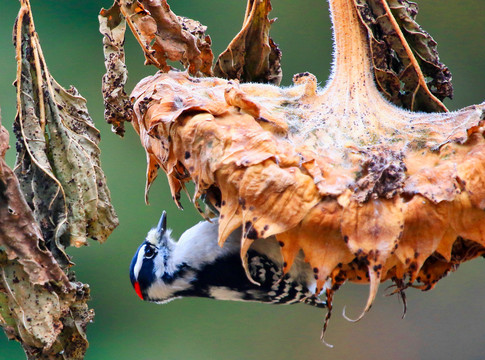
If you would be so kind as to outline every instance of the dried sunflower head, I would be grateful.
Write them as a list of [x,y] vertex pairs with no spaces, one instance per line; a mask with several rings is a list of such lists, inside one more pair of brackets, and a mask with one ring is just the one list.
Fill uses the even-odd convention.
[[[331,79],[325,88],[318,88],[316,77],[307,73],[295,75],[293,86],[286,88],[211,77],[194,78],[183,72],[162,72],[141,81],[131,95],[134,106],[133,124],[148,155],[147,190],[160,167],[167,173],[175,201],[187,181],[195,182],[194,201],[205,195],[220,214],[219,237],[220,245],[237,227],[242,227],[241,254],[243,259],[255,238],[274,236],[283,244],[281,251],[289,270],[297,253],[302,249],[318,278],[317,294],[329,279],[328,296],[347,280],[370,283],[370,295],[365,310],[370,308],[380,282],[391,278],[400,292],[410,285],[427,290],[460,263],[485,253],[483,231],[485,143],[483,137],[484,104],[479,104],[450,114],[440,100],[452,94],[449,71],[439,60],[433,39],[414,22],[416,9],[408,2],[389,2],[330,0],[335,38],[335,58]],[[239,67],[221,72],[221,62],[229,55],[229,50],[219,60],[217,74],[227,75],[236,68],[234,77],[244,80],[244,59],[232,57]],[[246,45],[244,29],[249,28],[248,10],[243,30],[228,49],[234,50]],[[391,104],[388,100],[413,110],[438,111],[433,113],[411,112]],[[270,28],[261,20],[260,36]],[[271,41],[267,39],[261,46],[271,50]],[[267,19],[268,6],[258,19]],[[254,4],[270,3],[249,1],[248,9]]]

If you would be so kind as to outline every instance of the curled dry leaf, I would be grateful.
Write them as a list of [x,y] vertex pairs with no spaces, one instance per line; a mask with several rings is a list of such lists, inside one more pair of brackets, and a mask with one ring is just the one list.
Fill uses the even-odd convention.
[[50,252],[45,249],[45,243],[43,239],[41,231],[34,218],[32,213],[25,200],[14,172],[7,165],[4,159],[5,153],[8,147],[9,139],[8,133],[0,123],[0,245],[4,250],[9,260],[16,259],[22,265],[24,270],[30,276],[30,281],[34,284],[44,284],[49,281],[55,282],[61,287],[70,288],[69,282],[66,276]]
[[86,326],[93,318],[94,312],[88,308],[86,303],[89,298],[89,287],[80,283],[71,283],[69,291],[63,291],[47,283],[43,285],[36,285],[31,282],[31,277],[25,272],[26,268],[16,261],[9,261],[4,253],[0,251],[0,323],[9,339],[21,341],[28,359],[57,359],[61,360],[76,359],[83,359],[88,345],[85,332]]
[[14,31],[14,40],[17,52],[18,63],[16,79],[18,107],[14,129],[17,139],[17,158],[15,172],[20,181],[22,190],[29,206],[33,209],[35,219],[40,225],[47,248],[51,251],[59,263],[64,266],[69,264],[69,260],[63,249],[70,245],[80,246],[86,244],[89,237],[103,242],[119,223],[111,203],[105,177],[100,166],[100,151],[97,145],[100,139],[99,131],[95,128],[86,108],[86,100],[72,87],[66,91],[55,81],[48,71],[34,27],[29,5],[24,1]]
[[271,4],[269,0],[250,0],[248,3],[242,29],[231,42],[226,49],[219,57],[214,67],[214,74],[219,77],[229,79],[237,79],[243,82],[252,82],[271,83],[276,85],[280,84],[282,77],[282,72],[280,62],[282,53],[269,35],[270,26],[275,20],[268,20],[268,15],[271,10]]
[[[187,181],[195,182],[195,200],[204,195],[219,212],[219,241],[221,245],[230,233],[238,227],[243,229],[241,252],[242,260],[254,239],[276,235],[288,270],[300,249],[311,266],[317,270],[317,294],[324,290],[331,301],[334,292],[346,281],[370,283],[370,294],[364,312],[370,308],[380,282],[390,279],[395,282],[398,294],[411,285],[427,291],[462,262],[485,253],[485,141],[484,136],[485,104],[471,106],[452,113],[421,113],[405,111],[387,102],[380,94],[374,81],[367,33],[353,0],[330,0],[336,48],[332,79],[324,89],[318,88],[316,78],[308,72],[294,76],[294,86],[286,88],[260,84],[242,84],[217,78],[194,78],[179,72],[159,73],[140,82],[132,93],[135,114],[133,124],[148,155],[147,190],[160,167],[166,172],[175,200]],[[444,110],[437,98],[427,102]]]
[[370,46],[375,76],[379,89],[387,99],[399,106],[415,111],[438,112],[447,110],[441,102],[445,97],[452,98],[453,91],[451,83],[451,74],[448,68],[440,62],[435,40],[415,21],[418,10],[417,4],[407,0],[355,0],[359,15],[366,27],[370,40]]
[[164,72],[171,69],[166,60],[179,61],[194,75],[202,74],[208,76],[212,75],[211,69],[213,58],[210,36],[205,35],[206,27],[193,20],[176,16],[171,10],[166,0],[136,1],[119,0],[115,2],[114,8],[119,4],[122,13],[145,54],[146,63],[154,65]]
[[50,251],[46,249],[41,230],[35,220],[32,212],[25,200],[14,172],[6,165],[4,158],[8,145],[8,133],[0,124],[0,245],[5,250],[0,250],[0,323],[9,339],[20,341],[29,359],[47,358],[52,359],[82,359],[88,345],[85,333],[85,328],[95,314],[89,309],[86,303],[89,298],[89,288],[83,284],[70,282]]
[[119,6],[116,2],[109,10],[102,9],[99,16],[100,27],[100,31],[103,35],[103,48],[105,60],[106,73],[102,79],[102,88],[105,110],[104,116],[106,121],[111,124],[114,132],[123,137],[124,131],[124,121],[131,121],[132,113],[132,105],[124,89],[127,79],[128,74],[125,62],[124,43],[125,39],[124,37],[126,26],[126,21],[120,10]]
[[109,195],[99,163],[99,133],[94,127],[85,107],[85,101],[74,88],[65,90],[56,83],[47,70],[33,22],[29,0],[21,0],[21,7],[14,30],[14,40],[17,51],[17,116],[14,127],[17,137],[17,147],[18,155],[15,173],[5,165],[4,156],[8,146],[8,133],[0,126],[0,248],[0,323],[9,338],[21,342],[28,359],[83,359],[88,345],[85,332],[87,324],[93,320],[94,312],[88,308],[89,286],[74,281],[74,275],[66,268],[71,264],[64,250],[66,246],[84,244],[87,236],[104,240],[118,223],[109,199]]

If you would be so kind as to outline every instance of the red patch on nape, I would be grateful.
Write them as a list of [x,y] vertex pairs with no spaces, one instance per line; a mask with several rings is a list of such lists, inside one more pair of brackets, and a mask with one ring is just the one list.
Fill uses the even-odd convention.
[[134,286],[135,291],[139,297],[143,300],[144,300],[141,290],[140,286],[138,282],[136,282],[135,281]]

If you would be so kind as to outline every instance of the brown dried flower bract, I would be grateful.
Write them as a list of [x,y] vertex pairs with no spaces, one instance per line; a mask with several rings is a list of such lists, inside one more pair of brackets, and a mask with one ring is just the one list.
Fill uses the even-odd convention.
[[[427,56],[416,62],[414,51],[403,53],[401,59],[414,73],[415,77],[393,74],[408,86],[414,100],[399,99],[413,109],[435,109],[443,112],[435,113],[410,112],[394,106],[384,99],[374,81],[372,55],[366,28],[357,9],[363,1],[330,0],[335,37],[336,55],[331,80],[324,89],[318,88],[316,78],[307,72],[294,76],[294,86],[287,88],[212,78],[194,78],[182,72],[159,73],[141,81],[132,93],[135,114],[133,123],[149,158],[147,190],[159,167],[166,171],[175,200],[187,181],[195,182],[195,201],[204,193],[220,213],[219,240],[221,246],[229,234],[240,226],[243,230],[241,253],[243,259],[253,240],[275,235],[280,244],[287,272],[300,249],[316,273],[318,294],[330,278],[331,284],[325,291],[329,297],[346,281],[370,283],[370,294],[364,312],[372,305],[380,282],[389,279],[394,280],[398,293],[410,286],[428,289],[460,263],[485,253],[485,171],[485,142],[483,134],[485,103],[449,113],[439,99],[450,94],[447,90],[434,96],[420,69]],[[435,56],[429,60],[442,70],[442,86],[447,88],[446,70]],[[391,12],[386,12],[386,26],[393,26],[396,33],[401,31]],[[372,16],[379,16],[385,1],[368,1],[382,6],[368,10]],[[429,36],[426,41],[434,52],[434,45]],[[400,46],[406,48],[406,38],[402,36]]]

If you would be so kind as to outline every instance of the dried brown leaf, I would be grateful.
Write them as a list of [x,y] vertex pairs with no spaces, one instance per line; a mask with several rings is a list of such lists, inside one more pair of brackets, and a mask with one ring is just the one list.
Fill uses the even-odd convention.
[[45,249],[45,243],[40,229],[35,220],[33,215],[20,190],[20,186],[16,177],[12,170],[6,164],[4,159],[5,153],[8,147],[8,133],[0,123],[0,245],[4,248],[9,260],[17,259],[29,277],[31,284],[44,284],[51,281],[62,287],[71,288],[66,276],[59,266],[50,252]]
[[126,21],[120,10],[118,3],[114,3],[112,7],[108,10],[102,9],[98,17],[100,25],[100,31],[103,36],[103,48],[105,60],[106,73],[102,79],[102,88],[105,110],[104,115],[107,122],[112,125],[113,132],[123,137],[124,132],[124,121],[130,122],[132,115],[132,105],[124,89],[127,80],[128,74],[125,62],[124,44],[125,38]]
[[49,74],[34,27],[28,2],[23,2],[14,32],[18,63],[17,78],[18,110],[14,128],[17,139],[18,153],[15,170],[28,204],[33,209],[35,218],[40,225],[46,245],[60,263],[67,266],[69,260],[63,249],[70,245],[80,246],[86,244],[88,236],[103,242],[119,223],[111,203],[105,177],[100,167],[99,132],[95,127],[87,111],[86,102],[73,87],[67,90],[63,89]]
[[229,79],[237,79],[243,82],[255,82],[268,83],[279,85],[282,78],[282,72],[280,64],[282,53],[269,35],[270,26],[275,20],[268,20],[268,15],[271,10],[271,4],[270,0],[248,0],[247,7],[242,29],[231,42],[223,53],[220,54],[214,66],[214,74],[219,77]]
[[89,287],[79,283],[71,283],[69,291],[63,291],[48,284],[44,286],[33,284],[24,267],[18,261],[8,261],[4,253],[0,250],[0,325],[4,327],[8,337],[13,340],[21,341],[28,359],[57,359],[61,360],[74,359],[83,359],[88,345],[85,333],[86,326],[93,318],[94,312],[87,307],[86,303],[89,298]]
[[451,83],[451,74],[448,68],[440,62],[435,40],[415,21],[418,10],[417,4],[407,0],[354,0],[359,11],[359,16],[366,27],[369,35],[375,76],[380,90],[387,98],[395,104],[414,111],[447,111],[445,106],[440,102],[447,97],[452,98],[453,91]]
[[105,179],[99,163],[99,133],[95,128],[85,106],[85,101],[74,88],[65,90],[56,83],[47,70],[33,22],[29,1],[23,0],[14,30],[14,40],[17,52],[17,116],[14,127],[17,138],[17,161],[15,173],[6,166],[3,158],[8,147],[8,135],[0,124],[0,244],[0,310],[0,323],[9,338],[17,340],[22,344],[28,359],[83,359],[88,345],[85,332],[87,324],[93,320],[94,312],[88,308],[89,286],[69,281],[75,278],[73,274],[66,275],[61,267],[67,272],[70,261],[64,250],[69,245],[82,245],[89,236],[103,242],[117,224],[117,218],[111,205]]
[[114,2],[120,5],[120,9],[137,40],[144,51],[147,64],[152,64],[165,72],[171,69],[166,60],[180,61],[189,72],[194,75],[200,74],[208,76],[212,75],[211,67],[213,58],[210,37],[205,35],[206,27],[194,20],[178,17],[172,12],[166,0],[142,1],[130,1],[122,0]]

